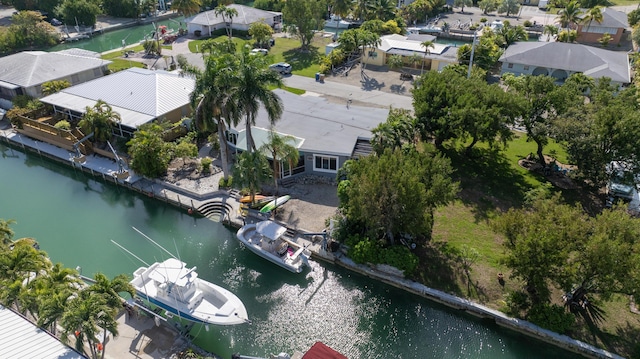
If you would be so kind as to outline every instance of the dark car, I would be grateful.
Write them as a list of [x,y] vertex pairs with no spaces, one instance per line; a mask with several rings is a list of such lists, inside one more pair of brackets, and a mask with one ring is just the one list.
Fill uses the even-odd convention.
[[55,18],[53,18],[50,23],[54,26],[58,26],[62,25],[62,22],[59,20]]
[[280,62],[270,65],[269,68],[271,70],[279,73],[282,75],[291,74],[292,68],[290,64],[284,62]]

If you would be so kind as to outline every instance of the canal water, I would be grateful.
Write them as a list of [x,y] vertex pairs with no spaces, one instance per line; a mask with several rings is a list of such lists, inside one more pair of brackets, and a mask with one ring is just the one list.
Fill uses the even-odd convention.
[[230,289],[245,303],[252,323],[229,327],[211,327],[208,332],[200,325],[193,326],[196,345],[229,359],[232,353],[259,356],[282,352],[305,351],[319,339],[352,359],[493,358],[577,358],[577,356],[430,302],[422,298],[396,289],[334,266],[312,262],[312,270],[300,275],[292,274],[260,258],[240,247],[232,231],[207,219],[196,218],[158,201],[95,179],[78,171],[32,154],[25,154],[0,143],[0,218],[15,220],[16,238],[34,237],[54,262],[61,262],[68,267],[81,267],[82,274],[89,276],[99,272],[112,276],[122,273],[130,274],[141,264],[109,241],[114,240],[148,262],[166,259],[164,254],[131,228],[136,227],[192,266],[197,266],[199,276]]
[[[60,44],[47,50],[50,51],[57,51],[70,48],[79,48],[99,52],[103,52],[123,47],[123,41],[125,46],[137,44],[146,38],[151,38],[154,31],[154,25],[151,23],[142,25],[138,25],[117,30],[109,31],[95,34],[92,38]],[[180,27],[185,28],[184,16],[173,18],[156,22],[157,26],[166,25],[168,30],[174,30],[176,33]]]

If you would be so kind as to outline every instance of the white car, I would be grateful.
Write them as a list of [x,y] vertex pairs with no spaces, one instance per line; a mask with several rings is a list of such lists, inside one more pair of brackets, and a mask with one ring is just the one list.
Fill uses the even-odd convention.
[[279,73],[282,75],[291,74],[292,68],[290,64],[284,62],[280,62],[270,65],[269,68],[271,70]]
[[266,49],[259,48],[255,48],[251,50],[250,54],[254,55],[261,54],[265,56],[268,55],[268,50]]

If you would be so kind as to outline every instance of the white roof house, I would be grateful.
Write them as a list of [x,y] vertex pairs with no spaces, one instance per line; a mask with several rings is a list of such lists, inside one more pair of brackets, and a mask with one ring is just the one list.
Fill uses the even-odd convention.
[[52,105],[56,112],[68,114],[73,117],[81,117],[87,107],[93,107],[98,100],[102,100],[111,106],[113,110],[121,116],[121,126],[124,132],[131,133],[139,126],[157,119],[165,118],[170,121],[176,121],[190,113],[190,95],[194,88],[195,80],[164,71],[154,71],[138,68],[132,68],[98,79],[68,88],[41,99],[42,102]]
[[[252,23],[263,22],[273,27],[278,26],[282,21],[282,14],[278,12],[267,11],[242,5],[234,4],[227,6],[236,10],[239,14],[232,18],[231,28],[235,30],[240,30],[247,31]],[[214,10],[202,12],[184,20],[190,34],[197,30],[201,31],[203,36],[210,36],[213,31],[225,28],[225,22],[222,16],[217,16]]]
[[364,63],[381,66],[387,63],[388,56],[393,55],[401,55],[406,59],[418,54],[424,62],[424,66],[418,65],[426,70],[439,70],[448,65],[457,63],[457,48],[447,44],[433,43],[433,47],[431,47],[427,50],[422,44],[426,40],[435,40],[435,36],[412,34],[406,36],[395,34],[380,36],[380,44],[375,51],[368,52],[364,57]]
[[39,328],[23,317],[0,305],[0,358],[10,359],[15,358],[62,359],[85,359],[86,357],[58,340],[47,332]]
[[538,75],[549,75],[561,82],[574,73],[582,73],[587,76],[596,79],[607,77],[617,84],[628,84],[631,80],[631,71],[627,52],[611,51],[600,48],[578,44],[557,42],[518,42],[508,47],[499,60],[502,64],[501,73],[513,73],[517,75],[525,74]]
[[18,95],[27,95],[37,98],[42,96],[41,85],[46,82],[57,80],[68,80],[73,86],[102,76],[107,72],[107,68],[111,61],[100,59],[99,54],[90,51],[75,49],[70,49],[57,52],[31,51],[25,51],[0,58],[0,98],[9,101]]
[[[345,161],[351,158],[359,141],[363,140],[367,142],[372,136],[371,130],[387,119],[389,109],[356,106],[352,105],[348,107],[344,104],[338,104],[330,102],[322,98],[311,96],[300,96],[278,89],[273,91],[282,99],[284,110],[281,118],[275,123],[274,130],[281,135],[290,135],[299,151],[302,159],[298,166],[305,165],[305,173],[326,174],[334,174]],[[256,119],[256,125],[252,127],[252,136],[258,148],[267,141],[269,132],[271,127],[265,110],[261,108]],[[241,150],[246,150],[246,141],[244,121],[230,131],[236,135],[235,147]],[[331,168],[320,168],[316,164],[320,160],[329,159]]]

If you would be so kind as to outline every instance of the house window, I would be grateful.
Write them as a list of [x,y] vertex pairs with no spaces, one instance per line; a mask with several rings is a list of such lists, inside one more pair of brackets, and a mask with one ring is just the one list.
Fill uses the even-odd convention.
[[513,63],[509,63],[508,66],[509,69],[512,69],[513,67]]
[[525,65],[523,69],[524,70],[526,71],[529,70],[529,66],[527,65]]
[[314,171],[336,173],[338,168],[338,157],[328,156],[314,155]]

